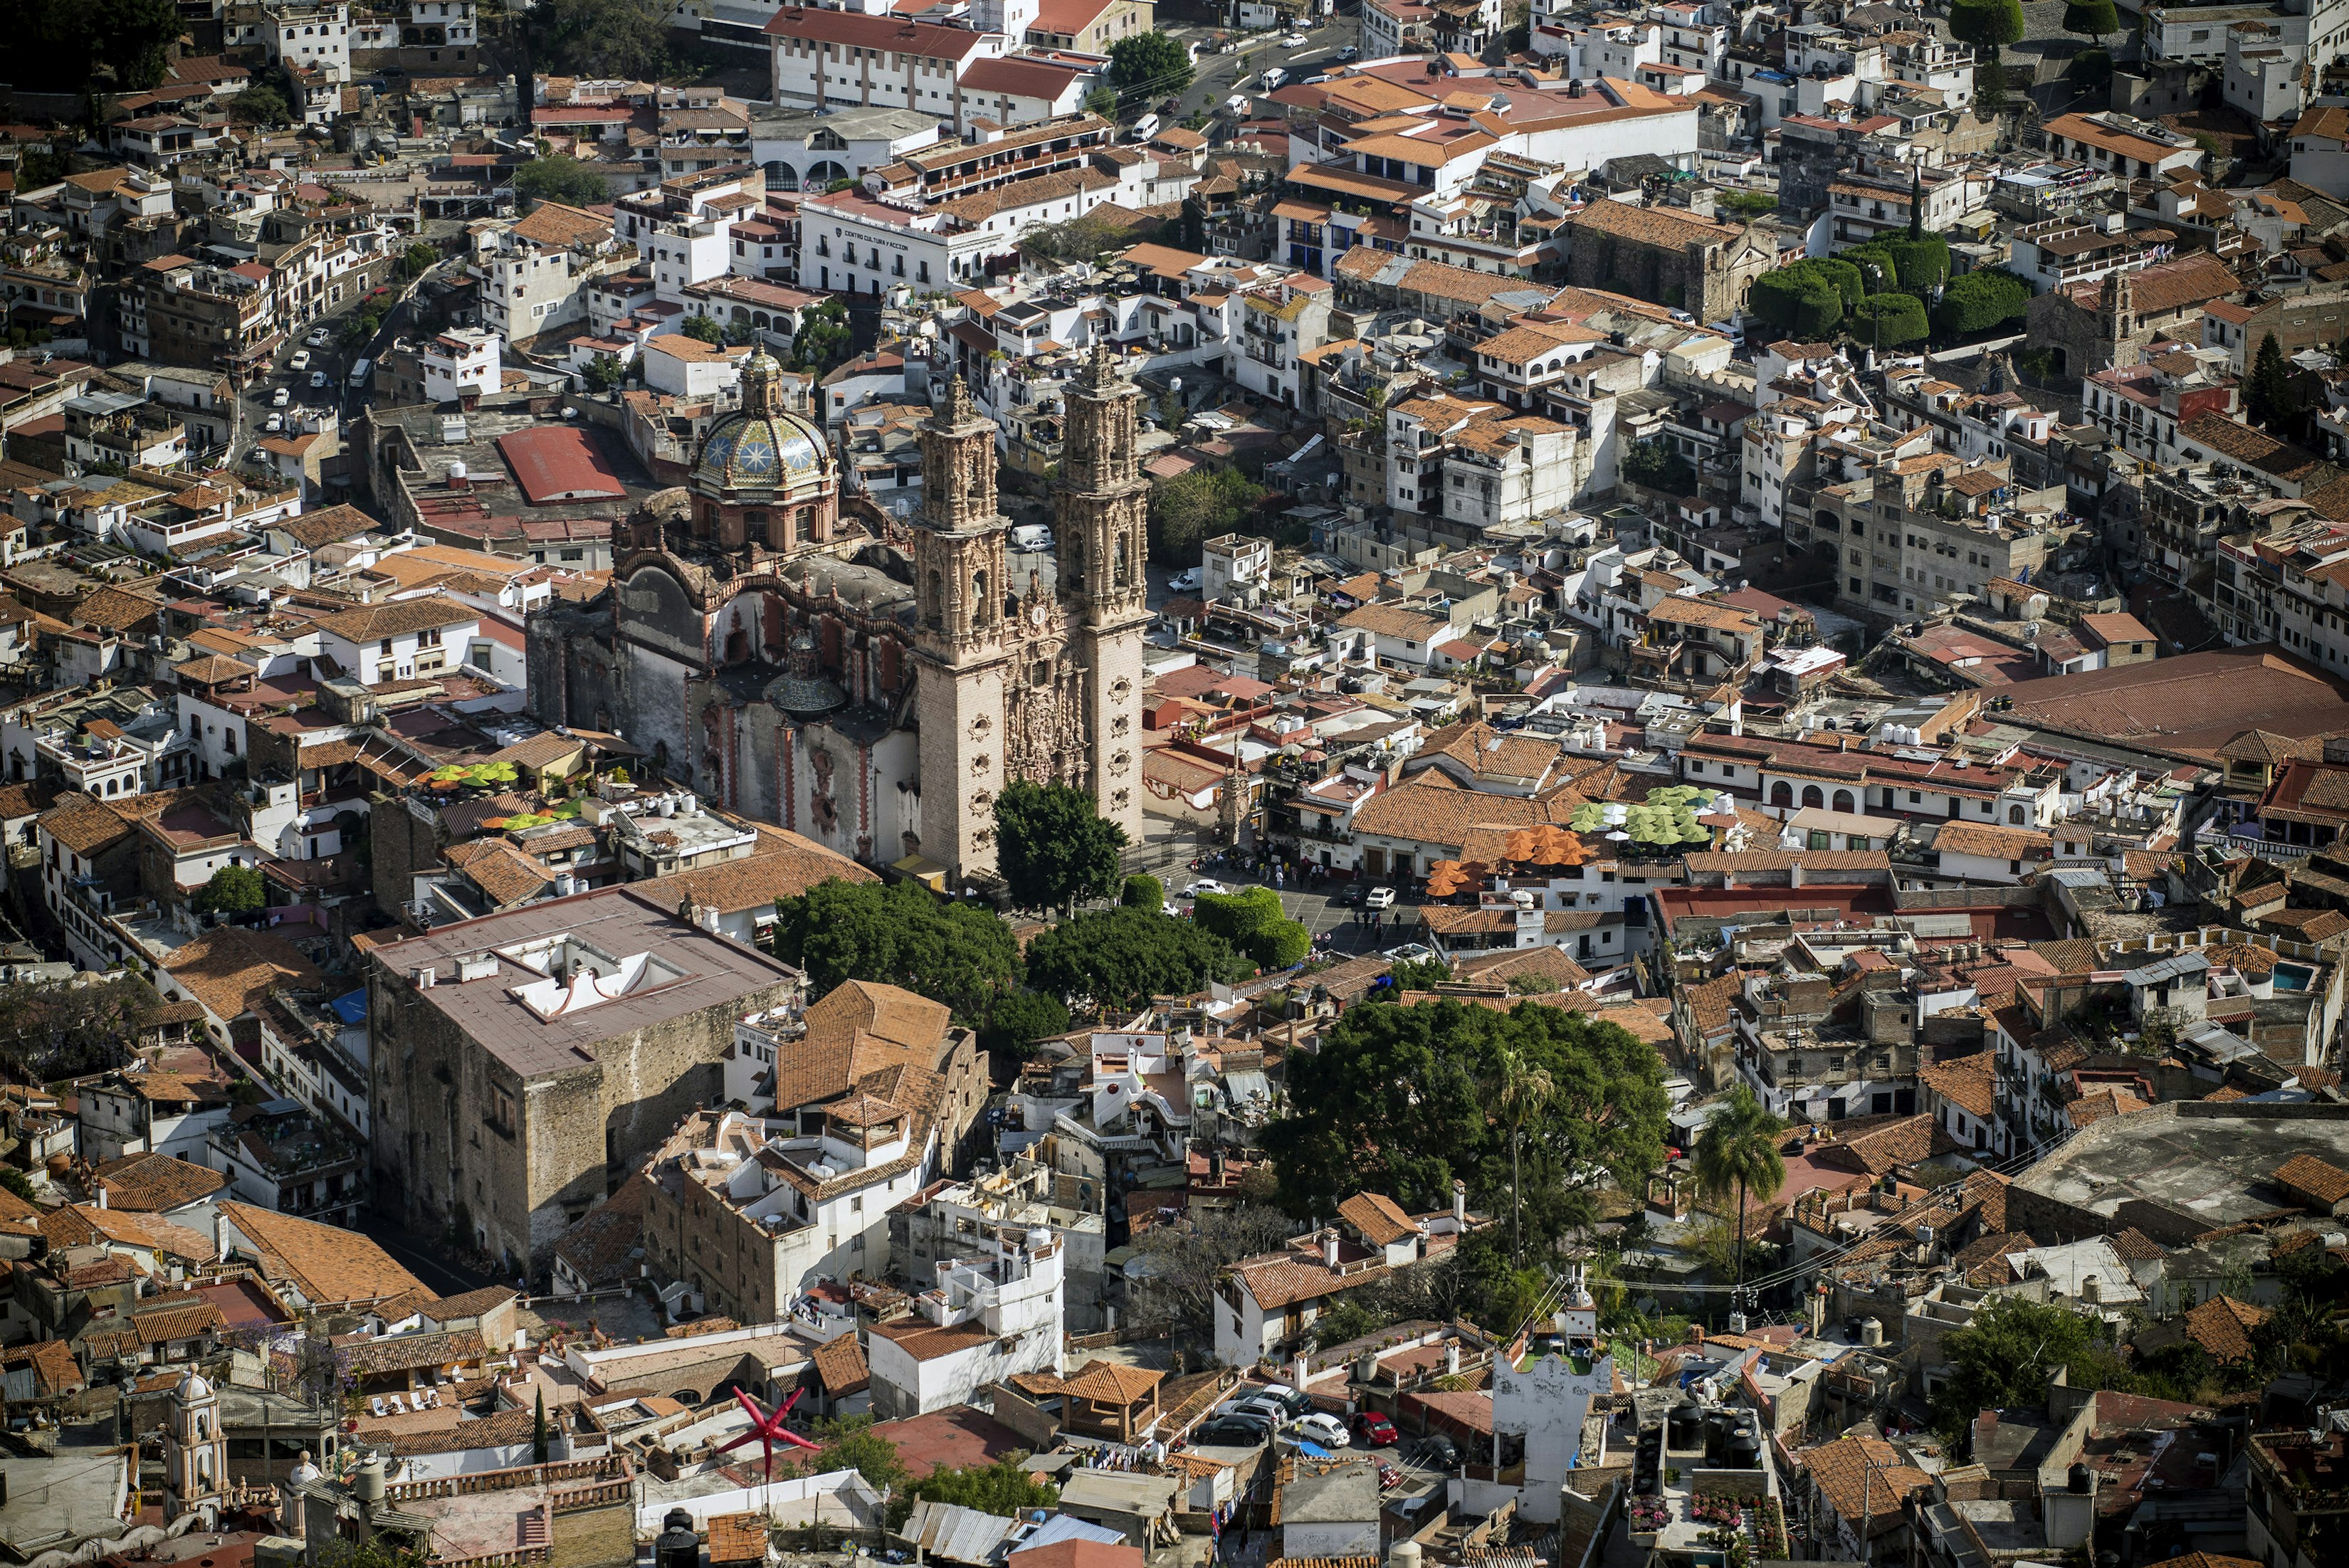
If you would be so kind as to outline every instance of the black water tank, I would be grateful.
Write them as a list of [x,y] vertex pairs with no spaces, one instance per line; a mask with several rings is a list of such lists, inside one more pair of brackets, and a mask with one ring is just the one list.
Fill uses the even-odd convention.
[[1702,1420],[1700,1408],[1692,1399],[1672,1408],[1667,1418],[1670,1446],[1684,1450],[1693,1447],[1702,1440]]
[[655,1542],[654,1568],[700,1568],[700,1545],[689,1511],[680,1507],[672,1509],[665,1517],[664,1529]]
[[2092,1490],[2091,1474],[2088,1467],[2082,1462],[2075,1462],[2070,1467],[2067,1479],[2069,1491],[2075,1494],[2086,1494]]
[[1738,1470],[1759,1468],[1761,1450],[1758,1440],[1748,1435],[1742,1434],[1732,1439],[1726,1445],[1723,1460],[1725,1468]]
[[1704,1423],[1704,1450],[1708,1459],[1719,1459],[1723,1453],[1729,1435],[1729,1422],[1724,1415],[1717,1411],[1706,1417]]

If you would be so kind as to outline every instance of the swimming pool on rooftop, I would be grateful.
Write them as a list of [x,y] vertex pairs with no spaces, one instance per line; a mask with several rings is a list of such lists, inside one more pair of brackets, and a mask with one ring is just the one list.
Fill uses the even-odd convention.
[[2274,967],[2272,984],[2276,991],[2304,991],[2310,988],[2314,977],[2314,970],[2310,966],[2288,961],[2279,960]]

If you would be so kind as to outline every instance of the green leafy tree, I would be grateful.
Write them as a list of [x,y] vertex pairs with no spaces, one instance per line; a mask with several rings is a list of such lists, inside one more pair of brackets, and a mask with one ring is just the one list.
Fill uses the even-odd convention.
[[1839,253],[1839,257],[1860,270],[1866,294],[1870,296],[1901,288],[1901,275],[1889,243],[1879,239],[1866,245],[1850,248]]
[[1060,1495],[1055,1486],[1032,1480],[1023,1462],[1026,1455],[1004,1455],[991,1464],[939,1469],[911,1485],[911,1495],[919,1500],[955,1505],[1003,1518],[1022,1519],[1032,1510],[1056,1511]]
[[1764,1106],[1749,1087],[1740,1084],[1713,1107],[1694,1147],[1692,1164],[1700,1191],[1718,1201],[1733,1193],[1736,1204],[1737,1259],[1736,1282],[1744,1284],[1748,1194],[1768,1202],[1784,1184],[1785,1171],[1778,1145],[1788,1125]]
[[[1287,1096],[1293,1111],[1266,1127],[1262,1140],[1278,1173],[1279,1202],[1293,1215],[1330,1214],[1345,1197],[1365,1191],[1385,1193],[1411,1211],[1449,1205],[1455,1178],[1476,1198],[1506,1200],[1521,1191],[1525,1239],[1545,1247],[1568,1227],[1589,1221],[1604,1178],[1634,1186],[1661,1162],[1667,1110],[1662,1064],[1653,1048],[1622,1029],[1555,1006],[1527,1002],[1506,1013],[1448,999],[1350,1009],[1325,1033],[1319,1051],[1291,1057]],[[1491,1111],[1487,1088],[1503,1052],[1516,1052],[1525,1070],[1547,1074],[1551,1092],[1526,1107],[1516,1130]]]
[[885,1491],[894,1495],[904,1492],[911,1478],[895,1442],[874,1431],[875,1420],[870,1414],[821,1420],[813,1432],[820,1448],[806,1464],[811,1474],[829,1474],[843,1470],[855,1470],[876,1492]]
[[1121,94],[1135,99],[1153,99],[1178,95],[1190,86],[1195,75],[1185,45],[1163,33],[1154,32],[1121,39],[1111,47],[1108,80]]
[[1958,338],[1987,331],[2026,315],[2032,294],[2029,284],[2015,274],[1998,268],[1977,268],[1953,280],[1944,291],[1932,314],[1933,330],[1943,338]]
[[626,366],[617,355],[599,354],[589,360],[581,373],[583,380],[589,390],[599,393],[610,392],[623,384],[626,375]]
[[1154,487],[1149,497],[1147,522],[1152,560],[1167,566],[1196,566],[1206,541],[1239,530],[1265,494],[1263,488],[1235,470],[1201,468]]
[[1522,1222],[1523,1199],[1521,1158],[1525,1121],[1547,1103],[1557,1088],[1547,1071],[1531,1063],[1522,1050],[1511,1044],[1501,1044],[1488,1055],[1484,1065],[1482,1086],[1488,1111],[1507,1128],[1511,1178],[1512,1264],[1522,1262]]
[[1935,1428],[1952,1442],[1961,1441],[1974,1418],[1984,1409],[2044,1404],[2049,1378],[2061,1368],[2072,1388],[2135,1392],[2134,1380],[2102,1337],[2099,1321],[2068,1307],[2000,1295],[1983,1305],[1966,1326],[1951,1331],[1941,1340],[1941,1357],[1950,1371],[1930,1399]]
[[31,1203],[36,1201],[36,1190],[26,1173],[12,1166],[0,1166],[0,1188],[25,1202]]
[[1977,113],[1994,115],[2002,111],[2007,104],[2006,75],[2004,67],[1994,58],[1978,64],[1975,70],[1972,107]]
[[427,242],[418,242],[408,246],[402,253],[400,269],[403,277],[409,279],[419,277],[440,259],[440,253],[436,248]]
[[1037,1041],[1068,1033],[1072,1025],[1067,1006],[1055,996],[1030,991],[1013,991],[998,997],[989,1010],[985,1026],[980,1031],[982,1046],[990,1052],[1001,1052],[1019,1060],[1030,1056]]
[[2114,0],[2068,0],[2062,21],[2063,30],[2080,36],[2093,37],[2100,43],[2104,36],[2118,33],[2123,29]]
[[1206,245],[1206,211],[1203,201],[1194,194],[1184,199],[1179,218],[1181,248],[1195,253],[1204,253]]
[[1310,947],[1310,934],[1301,923],[1287,918],[1278,894],[1270,888],[1256,887],[1227,894],[1202,894],[1194,901],[1193,919],[1204,929],[1226,941],[1235,951],[1246,953],[1266,969],[1284,968],[1300,961]]
[[[1778,330],[1807,341],[1826,340],[1839,326],[1845,315],[1845,299],[1836,278],[1826,273],[1816,260],[1803,260],[1756,278],[1749,294],[1747,311]],[[1858,269],[1845,263],[1856,279]]]
[[1954,0],[1950,12],[1951,32],[1959,41],[1992,52],[2022,40],[2027,26],[2020,0]]
[[1117,1008],[1164,995],[1188,995],[1215,980],[1234,981],[1247,977],[1253,968],[1222,940],[1191,922],[1153,911],[1123,907],[1077,915],[1032,938],[1026,953],[1030,984],[1073,998],[1089,997],[1101,1008]]
[[821,376],[846,360],[854,351],[845,304],[835,296],[802,311],[788,367]]
[[1893,263],[1898,278],[1887,286],[1921,296],[1947,281],[1950,269],[1950,252],[1947,238],[1935,232],[1916,237],[1881,241],[1881,248]]
[[1068,909],[1079,903],[1114,896],[1118,890],[1122,858],[1128,838],[1123,827],[1100,816],[1092,794],[1081,789],[1015,780],[999,792],[994,803],[999,869],[1015,905],[1034,909]]
[[1091,262],[1131,242],[1127,231],[1105,212],[1094,211],[1075,216],[1057,223],[1032,224],[1019,232],[1019,246],[1023,254],[1042,263],[1078,261]]
[[550,1439],[543,1387],[537,1391],[534,1409],[532,1445],[533,1465],[544,1465],[550,1461]]
[[1854,311],[1848,328],[1855,341],[1877,348],[1895,348],[1927,338],[1930,328],[1924,303],[1911,294],[1889,293],[1868,299]]
[[684,335],[715,346],[725,342],[725,330],[720,323],[705,314],[698,314],[688,317],[681,324],[680,330]]
[[1114,89],[1105,86],[1095,88],[1087,94],[1083,101],[1083,107],[1086,111],[1105,119],[1114,119],[1118,106],[1118,98]]
[[2065,77],[2079,92],[2093,92],[2108,85],[2115,70],[2111,52],[2099,46],[2083,50],[2072,59],[2065,68]]
[[191,906],[197,913],[248,914],[259,912],[266,905],[265,884],[258,869],[233,865],[221,867],[191,901]]
[[425,1568],[427,1559],[424,1554],[398,1545],[390,1536],[378,1535],[364,1542],[345,1539],[331,1540],[320,1550],[319,1560],[325,1568]]
[[665,0],[539,0],[523,14],[533,67],[539,71],[561,75],[651,80],[666,77],[672,68],[668,38],[669,7]]
[[2245,411],[2251,421],[2271,431],[2298,418],[2299,402],[2292,384],[2290,367],[2275,333],[2264,335],[2254,356],[2251,374],[2244,387]]
[[181,34],[182,22],[174,0],[47,0],[82,12],[89,40],[93,63],[110,67],[117,90],[134,91],[154,88],[163,80],[169,66],[169,50]]
[[1562,989],[1556,980],[1547,975],[1537,974],[1520,974],[1510,978],[1508,987],[1512,994],[1524,995],[1554,994]]
[[1148,873],[1135,873],[1127,877],[1123,885],[1120,901],[1124,906],[1156,911],[1162,910],[1166,901],[1164,884],[1158,878]]
[[547,201],[573,206],[588,206],[610,201],[610,190],[605,176],[594,167],[564,153],[537,158],[515,170],[512,182],[516,192],[532,209]]
[[810,995],[820,996],[850,979],[895,985],[945,1004],[966,1024],[975,1026],[985,1020],[997,997],[1017,985],[1021,963],[1011,928],[989,910],[938,898],[915,882],[854,883],[830,878],[802,895],[777,901],[775,954],[806,971]]
[[291,124],[294,110],[274,78],[255,79],[229,101],[228,113],[232,120],[269,129],[280,128]]
[[1387,978],[1392,981],[1392,992],[1430,991],[1453,981],[1454,975],[1450,966],[1438,958],[1407,959],[1391,965]]
[[1677,497],[1693,493],[1698,480],[1694,468],[1668,438],[1655,437],[1630,444],[1620,459],[1620,472],[1626,480]]
[[1731,191],[1721,193],[1716,201],[1716,211],[1733,220],[1750,221],[1771,215],[1777,208],[1777,197],[1768,192],[1746,191]]

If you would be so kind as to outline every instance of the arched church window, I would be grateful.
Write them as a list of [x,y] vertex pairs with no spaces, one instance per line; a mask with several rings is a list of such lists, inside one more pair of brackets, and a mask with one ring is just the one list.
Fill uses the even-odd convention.
[[991,601],[988,573],[982,570],[972,574],[972,614],[975,624],[991,622],[995,617],[996,610]]
[[813,506],[800,508],[795,536],[796,542],[814,542],[817,530],[817,512]]
[[1121,588],[1129,586],[1131,578],[1129,541],[1121,535],[1115,542],[1114,573],[1116,585]]
[[934,570],[929,575],[929,586],[926,620],[933,627],[943,624],[945,602],[942,573]]

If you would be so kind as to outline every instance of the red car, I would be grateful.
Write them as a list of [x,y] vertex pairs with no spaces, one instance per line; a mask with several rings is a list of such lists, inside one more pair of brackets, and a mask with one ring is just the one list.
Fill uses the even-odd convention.
[[1364,1411],[1354,1415],[1350,1424],[1352,1432],[1358,1443],[1366,1447],[1391,1447],[1398,1442],[1398,1432],[1392,1420],[1384,1415],[1372,1411]]

